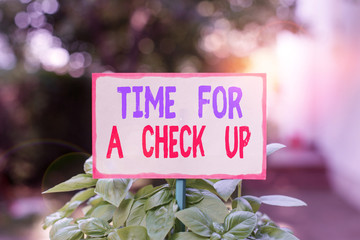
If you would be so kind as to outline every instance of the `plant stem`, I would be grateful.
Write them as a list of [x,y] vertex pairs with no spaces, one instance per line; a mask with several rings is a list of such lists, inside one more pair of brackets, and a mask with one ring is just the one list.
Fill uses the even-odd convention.
[[242,180],[240,180],[237,187],[238,188],[238,192],[237,190],[238,194],[237,193],[238,197],[241,197],[242,193]]

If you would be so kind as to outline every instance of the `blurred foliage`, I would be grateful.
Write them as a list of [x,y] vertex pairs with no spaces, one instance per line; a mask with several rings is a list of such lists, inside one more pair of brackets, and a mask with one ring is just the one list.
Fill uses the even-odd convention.
[[38,184],[50,163],[60,156],[72,151],[91,153],[91,73],[108,71],[119,72],[240,72],[246,70],[247,59],[253,51],[269,44],[273,41],[276,33],[287,26],[282,23],[292,19],[292,11],[296,4],[295,0],[217,0],[209,1],[123,0],[0,0],[0,162],[1,184]]

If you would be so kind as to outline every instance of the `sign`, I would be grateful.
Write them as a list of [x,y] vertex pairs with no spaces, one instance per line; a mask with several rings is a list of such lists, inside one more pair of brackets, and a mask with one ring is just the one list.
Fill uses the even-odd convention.
[[265,74],[237,74],[197,73],[193,74],[171,73],[120,73],[102,74],[94,73],[92,77],[93,150],[94,178],[209,178],[266,179],[266,87]]

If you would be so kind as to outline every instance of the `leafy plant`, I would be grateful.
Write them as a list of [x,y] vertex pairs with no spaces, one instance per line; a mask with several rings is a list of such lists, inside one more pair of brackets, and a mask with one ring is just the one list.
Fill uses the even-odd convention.
[[[257,197],[253,196],[240,196],[241,188],[241,180],[222,180],[188,179],[186,187],[186,208],[179,211],[175,196],[175,179],[167,179],[167,183],[159,186],[146,185],[135,193],[130,191],[132,184],[137,180],[129,179],[92,179],[92,157],[84,163],[84,174],[80,174],[44,192],[48,193],[80,190],[61,208],[44,219],[43,229],[51,227],[50,240],[77,240],[82,239],[105,240],[128,240],[132,239],[145,240],[203,240],[207,239],[214,240],[256,239],[269,240],[298,240],[289,230],[279,227],[265,214],[258,211],[262,204],[281,206],[306,206],[302,200],[280,195],[274,195]],[[268,155],[284,146],[279,144],[271,144],[266,147]],[[71,218],[72,214],[78,208],[82,208],[83,216],[77,219]],[[237,188],[239,196],[234,199],[230,198]],[[179,231],[179,224],[185,225],[186,231]]]

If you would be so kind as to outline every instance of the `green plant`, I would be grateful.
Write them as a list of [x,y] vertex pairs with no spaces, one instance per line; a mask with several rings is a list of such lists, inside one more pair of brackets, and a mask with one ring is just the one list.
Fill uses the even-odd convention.
[[[281,239],[286,240],[294,240],[298,239],[289,231],[278,226],[265,214],[258,211],[261,204],[267,204],[281,206],[305,206],[306,204],[300,200],[286,196],[274,195],[257,197],[253,196],[241,196],[241,180],[222,180],[188,179],[186,185],[186,208],[179,211],[175,198],[175,179],[167,179],[165,184],[155,187],[148,185],[143,187],[134,194],[130,189],[135,180],[131,179],[92,179],[92,157],[84,163],[84,174],[79,174],[64,182],[44,192],[45,193],[61,192],[79,190],[62,208],[46,217],[43,225],[44,229],[51,226],[50,235],[50,240],[75,240],[82,239],[105,240],[117,240],[144,239],[161,240],[165,239],[178,240],[199,240],[203,239],[218,240],[252,239],[275,240]],[[284,146],[279,144],[269,144],[266,149],[268,155]],[[83,216],[77,219],[70,218],[74,211],[82,206]],[[238,187],[238,197],[232,200],[231,196]],[[186,231],[181,231],[181,223],[186,226]]]

